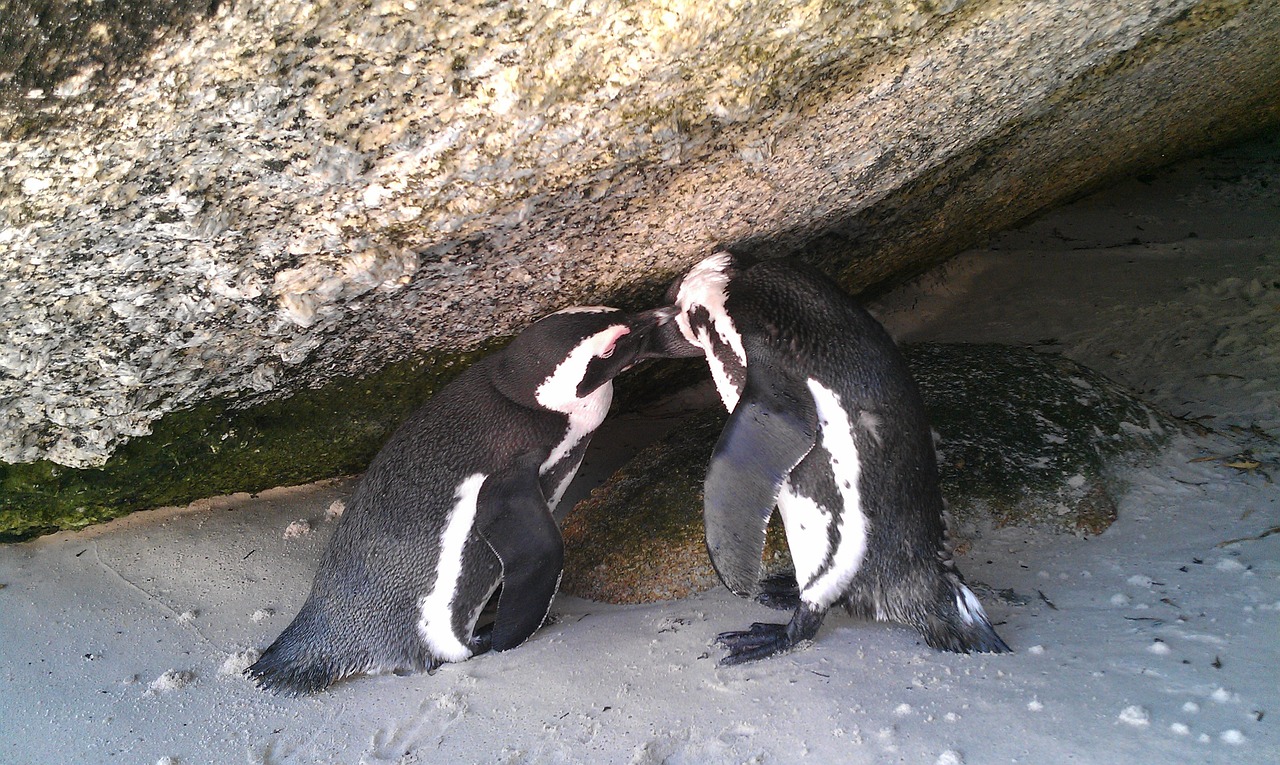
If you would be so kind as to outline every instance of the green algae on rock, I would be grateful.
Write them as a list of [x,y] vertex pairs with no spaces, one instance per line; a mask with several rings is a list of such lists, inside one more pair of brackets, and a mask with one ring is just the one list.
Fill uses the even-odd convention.
[[389,366],[368,378],[339,378],[320,388],[302,391],[290,397],[239,410],[232,400],[216,400],[160,418],[149,436],[134,439],[118,450],[104,466],[93,468],[69,468],[47,461],[19,464],[0,464],[0,542],[16,541],[54,531],[80,528],[140,510],[189,502],[204,497],[301,483],[362,471],[393,430],[412,411],[476,359],[506,342],[498,339],[477,350],[445,356],[412,358]]
[[[918,344],[903,348],[939,437],[939,464],[943,490],[951,511],[953,536],[962,539],[989,526],[1026,526],[1067,533],[1100,534],[1116,517],[1115,495],[1123,488],[1113,468],[1156,451],[1177,429],[1174,421],[1102,375],[1062,357],[1013,346],[956,344]],[[704,470],[727,416],[718,407],[693,416],[670,435],[645,449],[565,517],[566,567],[562,585],[570,594],[611,603],[636,603],[684,597],[719,583],[705,551],[701,512]],[[765,557],[772,571],[786,566],[789,559],[784,537],[775,513]]]

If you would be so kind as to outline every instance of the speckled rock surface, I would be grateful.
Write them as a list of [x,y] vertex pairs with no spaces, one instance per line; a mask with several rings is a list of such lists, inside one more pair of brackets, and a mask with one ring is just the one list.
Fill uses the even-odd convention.
[[[856,3],[640,0],[532,2],[366,0],[214,2],[194,15],[186,5],[149,0],[137,6],[156,15],[157,39],[126,46],[120,36],[145,28],[101,20],[46,36],[23,33],[77,2],[6,5],[0,64],[0,352],[0,461],[92,467],[168,413],[219,397],[247,403],[286,396],[342,375],[362,375],[415,352],[464,351],[566,303],[642,302],[716,243],[803,249],[856,290],[918,271],[987,233],[1115,176],[1257,131],[1280,116],[1280,6],[1227,0],[1076,0],[1061,3],[868,1]],[[87,40],[129,62],[48,51]]]
[[[939,437],[939,467],[949,511],[952,542],[960,545],[989,527],[1013,525],[1069,533],[1099,534],[1116,518],[1115,495],[1123,488],[1115,468],[1153,454],[1177,429],[1175,422],[1108,378],[1062,357],[1005,345],[917,344],[904,349]],[[635,603],[678,598],[715,586],[718,582],[705,551],[701,512],[704,469],[727,415],[716,408],[695,416],[665,439],[647,448],[565,517],[566,567],[562,585],[571,594],[611,603]],[[775,518],[766,558],[770,568],[786,567],[786,545]]]

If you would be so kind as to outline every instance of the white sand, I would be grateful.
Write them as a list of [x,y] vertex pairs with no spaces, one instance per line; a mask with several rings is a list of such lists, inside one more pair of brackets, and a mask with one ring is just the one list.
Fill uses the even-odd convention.
[[[561,595],[552,607],[555,620],[519,649],[446,667],[432,676],[359,678],[310,699],[279,698],[259,691],[235,672],[287,624],[306,595],[316,561],[335,523],[329,509],[349,494],[350,483],[338,482],[200,502],[188,508],[141,513],[102,527],[0,548],[0,762],[9,763],[883,763],[1271,763],[1280,761],[1280,535],[1231,543],[1280,524],[1280,491],[1262,471],[1276,472],[1280,416],[1280,148],[1256,143],[1109,190],[1004,236],[880,302],[876,310],[901,338],[1044,343],[1127,383],[1177,415],[1197,418],[1237,440],[1182,440],[1152,467],[1135,470],[1116,525],[1098,538],[1082,539],[1006,530],[981,538],[960,564],[970,579],[1030,596],[1028,605],[986,604],[1015,655],[961,656],[930,651],[907,629],[831,616],[812,648],[744,667],[718,669],[714,633],[781,616],[717,590],[685,601],[637,607],[609,607]],[[596,466],[609,463],[608,442],[635,441],[642,426],[629,419],[600,434]],[[1247,446],[1263,464],[1253,471],[1224,464]],[[299,520],[313,533],[286,533]]]

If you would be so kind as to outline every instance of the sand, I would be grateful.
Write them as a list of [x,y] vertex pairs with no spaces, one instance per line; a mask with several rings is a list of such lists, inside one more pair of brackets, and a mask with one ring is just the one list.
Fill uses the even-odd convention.
[[[522,647],[413,676],[356,678],[312,698],[281,698],[257,690],[238,672],[289,622],[308,590],[316,562],[353,483],[340,481],[221,498],[131,516],[96,528],[0,547],[0,763],[938,763],[1270,763],[1280,761],[1280,534],[1265,536],[1280,520],[1280,249],[1280,144],[1275,139],[1247,144],[1109,189],[1003,235],[877,302],[873,307],[900,340],[997,341],[1054,349],[1130,385],[1147,399],[1216,433],[1181,438],[1152,465],[1132,469],[1116,525],[1090,539],[1006,529],[985,534],[958,563],[969,578],[1017,597],[987,600],[988,611],[1016,653],[997,657],[935,653],[908,629],[831,616],[812,647],[751,665],[720,669],[714,634],[780,616],[719,589],[683,601],[631,607],[606,606],[560,595],[550,622]],[[670,420],[615,419],[599,436],[580,491]]]

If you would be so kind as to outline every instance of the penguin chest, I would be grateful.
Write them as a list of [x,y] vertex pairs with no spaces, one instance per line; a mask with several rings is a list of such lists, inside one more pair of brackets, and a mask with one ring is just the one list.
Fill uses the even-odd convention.
[[860,417],[846,408],[838,394],[813,378],[806,381],[818,414],[819,434],[813,449],[791,473],[783,484],[778,501],[803,600],[824,608],[841,599],[867,553],[868,523],[862,500],[860,482],[863,456],[858,449],[855,428],[865,427]]

